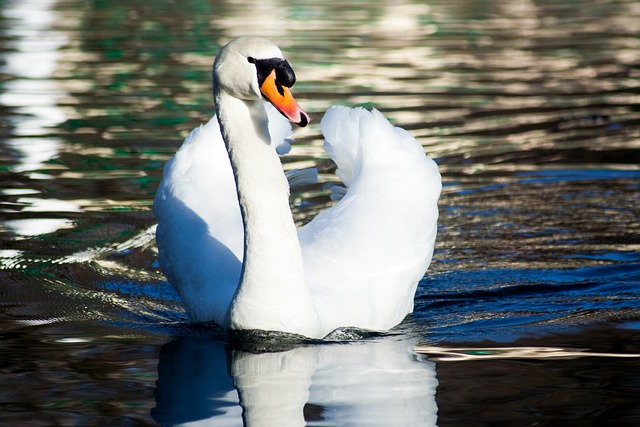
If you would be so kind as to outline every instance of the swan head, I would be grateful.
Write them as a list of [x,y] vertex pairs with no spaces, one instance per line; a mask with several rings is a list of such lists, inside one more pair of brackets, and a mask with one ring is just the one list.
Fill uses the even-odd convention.
[[284,116],[289,120],[303,127],[309,123],[309,117],[293,98],[290,89],[296,81],[295,73],[288,62],[284,58],[279,48],[269,40],[260,37],[246,36],[235,39],[223,47],[215,59],[213,70],[214,90],[223,91],[230,95],[239,99],[248,100],[266,99]]

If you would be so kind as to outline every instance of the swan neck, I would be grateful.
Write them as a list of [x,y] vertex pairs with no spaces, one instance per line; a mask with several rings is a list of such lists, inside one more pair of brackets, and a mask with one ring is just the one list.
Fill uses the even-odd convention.
[[230,327],[234,329],[256,329],[282,331],[314,336],[317,321],[311,297],[305,283],[302,256],[296,228],[289,205],[289,187],[278,156],[270,142],[267,114],[261,101],[241,100],[218,90],[215,94],[216,108],[223,136],[230,158],[235,177],[244,228],[244,255],[241,279],[229,313]]

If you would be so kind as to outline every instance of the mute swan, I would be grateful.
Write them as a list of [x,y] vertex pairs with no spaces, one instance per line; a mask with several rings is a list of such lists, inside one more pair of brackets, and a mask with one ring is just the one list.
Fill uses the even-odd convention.
[[[338,107],[330,107],[319,125],[325,138],[325,150],[338,166],[337,174],[347,188],[343,199],[297,230],[289,207],[289,187],[277,152],[292,130],[286,119],[304,127],[310,119],[293,98],[289,89],[295,82],[295,74],[277,46],[262,37],[241,37],[230,42],[218,53],[213,66],[214,99],[217,113],[207,124],[194,130],[166,166],[153,206],[158,223],[157,238],[161,268],[178,293],[192,321],[213,322],[226,329],[282,331],[320,339],[341,326],[384,331],[400,323],[412,309],[417,284],[429,266],[434,247],[441,183],[437,165],[425,154],[421,145],[405,130],[392,126],[379,111]],[[280,114],[274,113],[264,100],[269,101]]]

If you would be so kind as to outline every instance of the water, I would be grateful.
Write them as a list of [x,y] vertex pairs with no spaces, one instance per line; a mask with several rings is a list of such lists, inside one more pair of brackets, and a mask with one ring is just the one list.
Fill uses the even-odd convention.
[[[633,1],[403,2],[270,2],[249,5],[241,2],[164,2],[0,0],[0,332],[0,418],[9,425],[153,425],[208,420],[213,425],[397,425],[640,425],[640,358],[630,357],[640,353],[640,197],[640,5]],[[439,235],[433,265],[417,291],[415,313],[390,336],[346,336],[347,343],[291,343],[281,337],[232,338],[213,328],[190,327],[178,299],[158,269],[151,206],[164,164],[190,130],[211,116],[210,64],[222,43],[247,32],[269,37],[281,46],[297,71],[296,97],[312,116],[312,125],[296,131],[297,146],[284,161],[286,169],[318,165],[322,182],[292,194],[295,219],[302,224],[330,202],[326,183],[334,181],[333,167],[322,152],[318,122],[329,104],[375,105],[397,124],[409,129],[439,163],[444,182]]]

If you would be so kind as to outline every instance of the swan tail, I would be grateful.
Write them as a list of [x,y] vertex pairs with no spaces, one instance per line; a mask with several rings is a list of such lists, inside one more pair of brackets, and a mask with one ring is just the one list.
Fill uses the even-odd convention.
[[325,114],[320,124],[321,130],[325,138],[324,147],[325,151],[336,164],[337,168],[336,174],[347,187],[353,182],[354,178],[358,175],[361,168],[360,120],[366,110],[361,108],[355,109],[339,106],[332,106]]
[[369,111],[362,108],[331,107],[327,112],[320,125],[325,138],[325,149],[338,168],[336,172],[347,188],[333,187],[331,197],[336,203],[321,213],[299,230],[299,234],[307,275],[313,295],[327,304],[318,304],[320,316],[329,326],[349,325],[384,330],[396,325],[412,310],[415,291],[431,260],[435,241],[438,213],[437,202],[441,187],[441,180],[436,163],[426,155],[422,146],[409,132],[394,126],[377,110]]
[[[360,174],[364,165],[373,159],[383,162],[395,157],[395,152],[408,150],[422,152],[422,148],[408,132],[389,123],[382,113],[375,109],[370,111],[361,107],[353,108],[338,106],[333,106],[327,111],[320,124],[325,140],[324,147],[326,152],[337,165],[336,175],[340,178],[346,187],[350,187]],[[344,194],[343,190],[338,189],[335,193],[335,199],[340,200]]]

